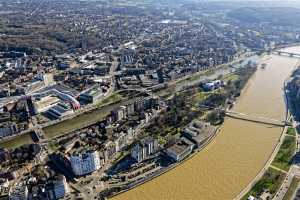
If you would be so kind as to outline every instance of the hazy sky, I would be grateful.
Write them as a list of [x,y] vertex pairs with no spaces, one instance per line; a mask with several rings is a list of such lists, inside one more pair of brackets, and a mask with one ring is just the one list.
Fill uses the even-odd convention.
[[[263,2],[267,2],[271,4],[272,2],[273,6],[284,6],[299,7],[300,5],[300,0],[193,0],[195,1],[202,2],[200,1],[207,2],[219,2],[225,1],[236,2],[247,2],[251,1],[256,2],[260,4],[263,4]],[[252,6],[254,5],[250,5],[248,6]]]

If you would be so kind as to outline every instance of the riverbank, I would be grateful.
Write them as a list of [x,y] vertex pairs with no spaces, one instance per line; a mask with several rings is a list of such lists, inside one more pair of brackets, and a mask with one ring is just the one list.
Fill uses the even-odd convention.
[[296,150],[296,136],[288,134],[290,128],[286,128],[284,134],[284,139],[281,145],[279,150],[269,166],[266,166],[267,168],[262,177],[261,176],[253,186],[242,198],[242,200],[247,200],[250,195],[259,198],[265,191],[264,195],[268,195],[272,198],[278,199],[282,199],[284,195],[284,190],[288,187],[287,180],[290,179],[289,176],[294,176],[293,167],[293,160]]
[[[255,185],[260,181],[264,182],[264,177],[267,171],[268,170],[269,170],[271,165],[279,151],[281,146],[283,142],[285,137],[285,133],[287,129],[286,126],[283,130],[279,141],[274,149],[273,153],[271,154],[270,158],[265,164],[265,165],[257,175],[249,184],[245,189],[241,191],[239,195],[234,198],[234,200],[238,200],[242,199],[243,200],[247,200],[250,195],[253,195],[253,191],[254,193],[256,190]],[[282,180],[279,184],[279,186],[280,186],[283,179]],[[277,189],[276,187],[276,191],[280,188],[278,187]]]
[[[102,103],[94,106],[95,107],[89,111],[84,112],[79,110],[74,116],[68,116],[63,119],[52,122],[46,126],[42,127],[47,139],[53,139],[62,135],[67,134],[77,129],[83,128],[88,126],[99,121],[103,120],[107,114],[109,114],[111,110],[115,109],[124,104],[129,103],[136,99],[141,98],[144,94],[136,95],[130,99],[124,97],[122,102],[117,98],[110,99],[108,96],[108,99],[104,99]],[[23,134],[16,135],[6,140],[0,140],[0,147],[5,148],[15,148],[25,144],[33,143],[33,141],[29,134],[27,134],[34,130],[29,130]]]
[[[264,166],[254,179],[249,183],[247,187],[242,190],[234,199],[234,200],[245,199],[251,194],[251,191],[255,186],[262,178],[265,174],[266,172],[274,161],[280,150],[281,146],[283,143],[286,137],[287,131],[288,133],[289,127],[285,126],[282,131],[281,136],[279,140],[272,153],[267,161]],[[292,116],[291,115],[289,111],[290,107],[289,99],[287,91],[287,80],[294,72],[298,67],[299,63],[296,63],[294,66],[292,71],[289,76],[285,79],[283,87],[283,92],[286,106],[285,113],[285,120],[288,121],[290,120]]]
[[221,126],[217,127],[213,134],[212,134],[210,138],[208,138],[206,142],[198,148],[193,150],[193,153],[192,153],[187,157],[181,161],[173,164],[156,173],[155,173],[151,176],[139,181],[136,183],[132,183],[132,185],[128,188],[119,192],[118,192],[106,197],[106,198],[110,199],[135,188],[144,184],[168,172],[169,172],[177,167],[178,167],[183,164],[187,161],[193,158],[198,153],[210,144],[213,140],[218,134],[220,132]]
[[[273,151],[269,158],[264,165],[264,166],[251,182],[249,183],[247,187],[242,190],[234,199],[235,200],[245,199],[245,195],[246,196],[251,193],[250,192],[250,191],[255,185],[264,175],[269,168],[269,167],[275,158],[278,152],[283,141],[284,141],[285,135],[286,132],[288,127],[284,127],[281,133],[281,136],[277,144],[273,150]],[[286,115],[286,120],[288,119]]]
[[[273,151],[281,136],[282,128],[267,125],[252,123],[244,121],[227,118],[226,119],[217,137],[204,149],[191,159],[168,173],[157,178],[117,197],[113,198],[115,200],[133,200],[170,199],[174,200],[189,199],[209,200],[222,199],[232,199],[250,183],[263,167]],[[235,104],[232,111],[281,120],[285,117],[285,105],[283,99],[282,86],[286,77],[289,75],[293,67],[297,63],[295,59],[273,55],[267,55],[259,62],[267,64],[265,69],[260,68],[252,78],[241,96]]]
[[[102,114],[108,110],[110,106],[116,107],[122,105],[119,99],[117,99],[117,102],[113,102],[107,103],[105,101],[111,97],[109,96],[103,100],[103,102],[100,102],[95,105],[88,106],[86,109],[78,111],[72,116],[68,116],[62,119],[53,121],[42,125],[42,127],[48,139],[53,138],[53,135],[57,136],[61,136],[61,135],[72,131],[76,128],[81,128],[89,125],[101,120],[98,116],[99,112],[103,116]],[[176,85],[176,87],[183,85],[185,85],[185,81],[189,80],[191,78],[196,77],[198,78],[204,76],[207,72],[216,71],[221,69],[230,65],[236,64],[243,60],[250,58],[255,55],[253,52],[249,52],[242,55],[238,58],[230,62],[226,63],[216,66],[212,69],[200,71],[191,75],[188,75],[177,80],[167,83],[167,88],[171,88]],[[0,147],[11,148],[15,148],[24,144],[28,144],[33,142],[31,138],[26,134],[22,134],[20,135],[16,135],[6,140],[0,141]],[[89,121],[85,123],[85,117]],[[65,133],[59,133],[63,131]],[[73,125],[76,124],[76,127]],[[95,113],[95,115],[92,114]]]
[[[127,187],[129,188],[124,189],[121,191],[108,196],[110,198],[112,198],[133,189],[150,181],[168,172],[169,172],[190,160],[200,152],[206,147],[216,138],[222,127],[222,123],[221,125],[217,126],[213,134],[205,141],[203,145],[202,145],[196,149],[194,149],[192,153],[180,162],[177,162],[156,172],[150,176],[146,177],[139,181],[134,183],[130,183]],[[240,81],[241,83],[240,92],[237,93],[243,93],[244,90],[248,87],[248,83],[253,75],[254,75],[256,70],[252,71],[254,70],[243,70],[236,72],[236,79]],[[232,108],[229,104],[223,109],[225,110],[229,110]],[[239,96],[235,97],[235,101],[237,101],[238,97]],[[223,78],[227,78],[227,75],[226,77]]]

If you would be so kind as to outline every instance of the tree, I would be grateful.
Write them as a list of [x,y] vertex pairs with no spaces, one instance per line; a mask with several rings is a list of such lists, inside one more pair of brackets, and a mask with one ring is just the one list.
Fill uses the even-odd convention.
[[223,123],[225,115],[225,112],[223,111],[214,111],[210,113],[209,113],[207,117],[207,121],[214,125],[218,125]]

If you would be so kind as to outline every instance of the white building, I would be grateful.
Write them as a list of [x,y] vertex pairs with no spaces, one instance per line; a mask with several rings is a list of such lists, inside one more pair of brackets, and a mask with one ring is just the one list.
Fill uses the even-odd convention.
[[247,200],[256,200],[256,198],[252,196],[249,196]]
[[34,99],[34,100],[33,104],[35,109],[35,113],[38,114],[44,112],[52,107],[56,105],[60,102],[60,100],[57,96],[51,95],[46,95],[48,96],[44,96],[38,99]]
[[144,160],[147,156],[146,151],[146,147],[145,149],[142,145],[138,144],[134,146],[131,152],[131,154],[132,158],[133,158],[138,162],[140,162]]
[[53,76],[53,74],[49,73],[45,73],[47,74],[39,74],[37,75],[37,79],[38,79],[44,82],[45,86],[53,85],[55,82]]
[[127,129],[127,140],[129,141],[133,140],[135,136],[135,132],[133,128],[129,127],[131,128]]
[[105,153],[104,151],[105,156],[105,160],[109,160],[113,158],[117,151],[117,147],[115,142],[109,141],[105,144]]
[[0,178],[0,193],[3,191],[7,191],[9,188],[9,183],[8,179],[4,179]]
[[120,121],[126,117],[126,112],[127,108],[124,106],[120,106],[120,107],[117,112],[117,121]]
[[116,152],[118,152],[124,148],[126,146],[127,142],[127,138],[126,134],[125,134],[122,132],[121,132],[117,139],[113,142],[115,142],[116,150]]
[[223,84],[222,81],[218,80],[216,80],[214,81],[208,82],[203,85],[203,87],[205,90],[210,91],[220,88],[222,85]]
[[194,147],[194,144],[190,141],[189,140],[182,137],[178,142],[170,147],[166,150],[167,155],[176,161],[180,161],[187,157],[192,151]]
[[65,176],[62,175],[60,176],[53,182],[54,186],[54,190],[55,198],[58,199],[62,198],[67,194],[70,192],[69,189],[68,184],[67,184]]
[[158,146],[158,144],[156,140],[150,137],[143,140],[139,143],[135,145],[131,151],[131,156],[138,162],[140,162],[146,159],[157,150]]
[[100,169],[101,166],[99,153],[96,150],[95,152],[85,153],[78,155],[70,156],[70,161],[72,169],[75,175],[80,176],[91,173],[99,169]]

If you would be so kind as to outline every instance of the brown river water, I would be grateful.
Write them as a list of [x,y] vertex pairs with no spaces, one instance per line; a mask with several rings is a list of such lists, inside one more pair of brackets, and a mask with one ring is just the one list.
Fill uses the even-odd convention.
[[[121,194],[113,198],[113,200],[229,200],[235,198],[254,178],[265,165],[273,151],[281,136],[282,128],[229,118],[227,118],[224,123],[217,137],[204,149],[192,158],[170,171],[150,181],[127,192]],[[233,110],[238,112],[276,119],[284,120],[286,115],[283,87],[284,81],[290,74],[299,61],[298,59],[288,57],[272,55],[267,55],[260,58],[260,63],[268,64],[265,69],[259,68],[248,83],[241,96],[237,102]],[[300,53],[300,47],[293,47],[284,50]]]

